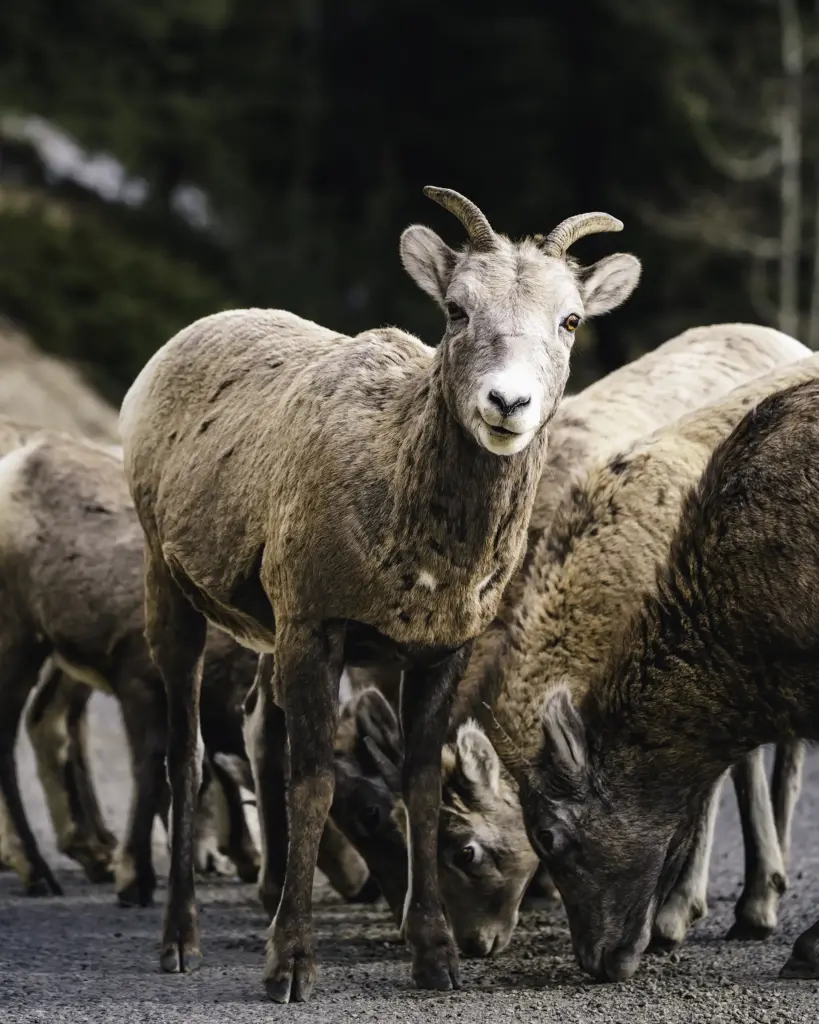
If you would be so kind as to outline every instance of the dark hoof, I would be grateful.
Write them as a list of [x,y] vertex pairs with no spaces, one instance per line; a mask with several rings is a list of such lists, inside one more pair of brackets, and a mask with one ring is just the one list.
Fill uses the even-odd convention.
[[756,925],[749,922],[744,922],[736,921],[726,935],[726,941],[762,941],[770,937],[774,930],[773,928],[764,926]]
[[316,978],[316,970],[315,957],[306,954],[300,957],[273,957],[266,967],[263,982],[268,998],[279,1004],[307,1001],[312,993]]
[[115,880],[115,874],[112,868],[104,863],[87,866],[85,872],[88,881],[95,885],[113,883]]
[[154,888],[146,886],[134,881],[123,889],[117,892],[117,900],[119,905],[124,908],[141,907],[149,907],[153,905],[153,898]]
[[374,877],[371,874],[360,890],[353,896],[349,898],[347,902],[354,904],[372,904],[376,902],[381,895],[381,891]]
[[682,943],[662,934],[653,934],[647,950],[651,954],[663,954],[672,952],[680,947]]
[[813,980],[819,978],[819,964],[806,961],[796,957],[791,956],[779,973],[780,979]]
[[259,866],[252,862],[234,860],[234,864],[236,868],[237,875],[241,882],[249,884],[257,884],[259,876]]
[[44,877],[39,877],[31,879],[26,885],[24,890],[26,897],[40,898],[54,894],[62,897],[63,893],[59,886],[54,889]]
[[166,973],[192,973],[201,967],[203,960],[202,955],[198,948],[180,950],[179,946],[166,946],[160,957],[160,966],[162,971]]
[[438,991],[448,991],[460,989],[457,951],[452,947],[438,948],[416,955],[413,959],[412,977],[417,986],[422,989]]

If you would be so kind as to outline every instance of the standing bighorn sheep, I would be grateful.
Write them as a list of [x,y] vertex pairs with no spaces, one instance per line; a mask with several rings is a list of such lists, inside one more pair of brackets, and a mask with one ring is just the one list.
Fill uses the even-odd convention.
[[439,900],[436,855],[441,749],[453,693],[468,661],[473,639],[488,625],[520,556],[546,451],[546,429],[566,386],[573,333],[582,319],[617,307],[637,285],[640,262],[628,254],[613,255],[585,269],[565,255],[571,242],[594,231],[622,229],[621,222],[601,213],[569,218],[546,236],[515,243],[495,233],[478,207],[452,191],[428,188],[427,194],[460,218],[470,245],[456,253],[428,228],[412,225],[401,236],[403,266],[447,313],[447,329],[437,350],[398,330],[374,330],[350,339],[283,311],[239,310],[204,318],[179,333],[153,356],[127,393],[119,418],[127,475],[147,541],[147,636],[167,688],[172,740],[167,754],[173,799],[173,847],[161,966],[173,972],[197,965],[201,959],[192,867],[191,820],[200,777],[196,745],[199,681],[206,620],[212,621],[255,650],[275,654],[275,674],[260,690],[251,722],[260,810],[265,804],[270,744],[280,741],[283,713],[289,745],[288,813],[290,836],[285,880],[269,940],[264,979],[268,996],[282,1002],[307,999],[316,978],[310,897],[317,850],[333,794],[333,746],[339,678],[345,662],[388,661],[404,668],[401,716],[406,745],[402,780],[410,829],[410,875],[404,924],[413,955],[413,976],[420,986],[447,990],[457,984],[457,952]]
[[[513,732],[537,721],[537,709],[527,711],[530,695],[572,664],[583,665],[600,654],[657,556],[656,547],[637,538],[627,546],[617,540],[620,527],[639,530],[645,520],[649,534],[673,529],[673,500],[659,512],[654,506],[655,483],[648,467],[632,491],[628,514],[609,524],[607,500],[595,503],[581,477],[594,458],[613,453],[633,439],[708,398],[719,398],[732,386],[780,364],[806,359],[810,350],[778,331],[751,325],[716,325],[690,330],[563,403],[550,426],[550,450],[544,475],[565,498],[557,514],[558,523],[572,522],[573,555],[565,564],[553,565],[550,545],[538,540],[555,514],[553,490],[538,496],[533,517],[542,523],[540,531],[530,530],[529,569],[520,570],[504,596],[499,623],[479,639],[461,687],[450,727],[454,737],[443,754],[443,800],[439,836],[439,878],[448,914],[461,949],[480,955],[503,949],[511,938],[523,892],[538,862],[526,835],[516,784],[479,728],[466,720],[488,718],[484,701],[523,702]],[[401,876],[401,851],[395,836],[402,818],[394,777],[401,755],[397,731],[390,723],[391,709],[375,690],[358,694],[347,712],[338,762],[344,771],[343,796],[333,813],[357,843],[376,879]],[[750,863],[738,924],[771,928],[775,919],[777,897],[769,888],[781,864],[775,835],[772,842],[767,782],[754,754],[750,774],[743,770],[737,780],[748,854],[759,853]],[[659,937],[680,941],[693,907],[703,912],[707,859],[688,890],[678,892],[659,921]],[[794,797],[783,781],[798,774],[798,766],[776,779],[777,821],[788,822]],[[777,378],[760,377],[734,400],[734,423],[743,413],[742,397],[750,390],[760,397],[774,387]],[[721,406],[712,444],[731,427]],[[813,360],[780,372],[812,373]],[[592,473],[591,480],[610,477],[608,468]],[[564,493],[569,475],[575,478],[575,492]],[[575,451],[575,459],[564,459],[566,449]]]
[[[819,475],[812,455],[819,446],[819,381],[814,379],[772,394],[749,412],[713,453],[699,482],[685,495],[680,521],[657,572],[608,659],[584,680],[582,689],[573,696],[571,680],[554,688],[543,709],[541,745],[535,761],[523,771],[523,796],[531,834],[551,869],[567,909],[575,952],[584,971],[604,980],[624,980],[634,973],[650,938],[652,916],[689,853],[700,812],[723,773],[762,744],[819,740],[819,689],[816,672],[819,631],[816,596],[819,585]],[[819,921],[798,937],[781,977],[819,978]]]

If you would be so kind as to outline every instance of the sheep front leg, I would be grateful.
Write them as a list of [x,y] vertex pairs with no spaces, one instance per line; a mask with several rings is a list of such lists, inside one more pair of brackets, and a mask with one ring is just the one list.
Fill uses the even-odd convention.
[[742,826],[745,856],[745,884],[735,910],[735,923],[728,933],[727,939],[764,939],[772,933],[776,926],[779,901],[786,888],[785,868],[775,824],[764,760],[764,749],[760,747],[744,757],[732,770]]
[[437,866],[437,842],[441,796],[441,755],[454,695],[468,663],[473,644],[471,642],[432,668],[410,670],[404,674],[401,689],[401,722],[405,753],[402,769],[402,790],[408,817],[409,882],[406,896],[402,931],[412,951],[413,963],[412,975],[418,987],[445,991],[459,987],[457,947],[446,920],[439,889]]
[[[290,838],[284,884],[276,915],[269,932],[264,982],[268,996],[278,1003],[306,1001],[315,983],[316,962],[312,920],[312,891],[320,841],[332,803],[334,784],[333,752],[339,683],[343,664],[343,634],[312,629],[305,624],[277,623],[276,666],[276,696],[284,710],[289,744],[289,781],[287,795]],[[267,696],[260,692],[259,701]]]
[[171,858],[160,962],[163,971],[176,973],[196,969],[201,963],[198,919],[195,901],[194,861],[194,821],[202,775],[199,721],[199,701],[206,630],[205,620],[192,606],[177,587],[160,555],[149,551],[146,556],[146,635],[153,658],[164,680],[168,703],[167,765],[172,797]]
[[707,915],[707,889],[710,860],[723,777],[717,783],[701,811],[697,820],[694,841],[677,882],[656,916],[652,933],[652,949],[672,949],[682,943],[689,928]]

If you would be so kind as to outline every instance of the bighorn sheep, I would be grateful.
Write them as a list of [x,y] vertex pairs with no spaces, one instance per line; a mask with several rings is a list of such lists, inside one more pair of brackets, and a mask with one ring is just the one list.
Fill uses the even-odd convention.
[[[545,474],[556,486],[570,475],[562,466],[577,464],[574,493],[565,494],[556,521],[570,524],[574,556],[554,565],[549,535],[526,556],[531,568],[518,573],[505,595],[498,625],[480,637],[461,688],[451,729],[456,734],[443,753],[443,809],[439,833],[439,877],[448,913],[461,948],[480,955],[503,949],[511,937],[522,895],[538,861],[526,836],[516,785],[479,728],[464,722],[488,717],[484,702],[499,697],[483,683],[485,673],[505,704],[522,702],[515,723],[506,723],[514,736],[538,720],[527,703],[556,674],[600,656],[645,574],[651,574],[655,553],[640,540],[643,520],[649,533],[674,528],[673,498],[665,509],[654,509],[655,484],[646,469],[617,522],[611,524],[606,492],[598,502],[581,472],[595,456],[610,454],[654,426],[764,370],[807,357],[810,350],[777,331],[751,325],[716,325],[689,331],[563,403],[550,428],[550,452]],[[345,824],[376,878],[400,876],[400,851],[394,835],[402,816],[393,806],[398,797],[390,783],[401,757],[397,731],[389,724],[390,710],[376,692],[368,691],[351,703],[341,752],[349,811],[333,806],[339,824]],[[740,922],[769,926],[777,897],[767,891],[781,863],[775,839],[771,845],[767,785],[757,757],[749,769],[754,801],[742,803],[749,850],[761,849],[740,907]],[[704,910],[705,861],[683,906],[670,903],[657,935],[681,940],[692,904]],[[536,506],[545,525],[555,513],[548,491]],[[775,378],[761,377],[747,388],[761,396],[775,386]],[[724,411],[719,413],[713,443],[727,430]],[[811,361],[779,372],[810,374]],[[563,451],[574,444],[577,460],[563,460]],[[610,478],[619,479],[604,468],[589,479]],[[619,529],[630,529],[626,543],[617,540]],[[791,815],[784,806],[776,817],[785,822]],[[737,398],[734,423],[745,409]],[[652,384],[641,393],[640,378]],[[777,795],[788,792],[776,782]],[[640,542],[629,543],[635,530]],[[579,435],[586,449],[574,443]]]
[[[104,877],[110,868],[111,839],[98,814],[85,758],[82,715],[89,690],[73,689],[75,680],[115,693],[120,701],[133,758],[135,795],[128,832],[115,867],[118,898],[125,904],[150,902],[155,882],[151,861],[151,826],[165,799],[164,749],[167,724],[164,691],[144,641],[143,584],[144,542],[116,452],[94,443],[44,431],[22,432],[15,440],[24,442],[0,458],[0,592],[4,609],[0,632],[0,788],[12,834],[3,840],[14,851],[13,864],[29,891],[61,890],[38,850],[19,798],[14,761],[14,744],[21,711],[46,657],[72,679],[64,683],[55,671],[43,681],[27,717],[61,849],[80,860],[91,877]],[[256,658],[217,632],[208,644],[208,681],[244,673],[246,692],[253,678]],[[69,762],[56,747],[67,742],[73,746],[70,778],[55,774]],[[71,719],[75,742],[62,730]],[[70,801],[80,802],[82,813],[73,815]],[[2,421],[3,436],[17,428]],[[241,711],[236,707],[237,730],[241,736]],[[222,702],[224,685],[216,690]]]
[[[522,769],[523,795],[531,834],[550,867],[567,909],[576,954],[583,969],[602,980],[625,980],[634,973],[650,937],[652,916],[664,893],[672,886],[692,844],[700,808],[708,803],[721,775],[760,744],[819,740],[819,689],[816,678],[819,547],[817,531],[819,480],[811,455],[819,445],[819,380],[813,379],[774,393],[750,411],[713,453],[699,481],[685,494],[679,523],[657,571],[609,658],[589,674],[574,694],[571,679],[553,689],[543,709],[541,746],[535,761]],[[781,977],[819,978],[819,921],[798,937]]]
[[260,811],[264,806],[269,746],[281,740],[283,712],[289,744],[288,815],[291,835],[285,880],[269,939],[264,981],[268,996],[279,1002],[306,1000],[316,978],[310,895],[318,845],[333,795],[333,740],[339,679],[344,662],[393,661],[405,668],[401,715],[406,744],[403,779],[411,840],[405,933],[413,954],[413,977],[420,986],[446,990],[457,984],[457,953],[438,895],[436,848],[441,750],[452,694],[467,663],[473,638],[488,625],[521,553],[546,450],[546,429],[565,388],[573,333],[583,318],[616,308],[635,288],[641,266],[635,257],[620,253],[583,269],[565,253],[581,235],[623,227],[607,214],[584,214],[559,224],[548,236],[515,243],[495,232],[475,204],[451,191],[427,187],[426,194],[460,218],[470,244],[458,254],[426,227],[411,225],[400,238],[403,266],[447,313],[447,329],[437,350],[396,329],[370,331],[351,339],[282,311],[247,310],[218,313],[184,329],[152,357],[124,398],[119,422],[127,474],[147,540],[147,635],[168,691],[173,741],[169,748],[174,843],[161,965],[172,972],[196,966],[201,959],[191,863],[190,820],[199,777],[195,729],[204,623],[210,620],[259,652],[275,654],[275,679],[260,690],[252,721]]

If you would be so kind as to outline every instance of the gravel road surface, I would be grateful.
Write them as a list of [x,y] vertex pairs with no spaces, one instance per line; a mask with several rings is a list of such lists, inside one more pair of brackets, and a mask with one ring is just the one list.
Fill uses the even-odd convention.
[[[571,1024],[676,1022],[819,1022],[819,982],[780,982],[776,976],[795,936],[819,915],[819,755],[808,756],[804,791],[796,819],[790,891],[784,897],[778,935],[764,943],[727,943],[721,940],[731,923],[742,874],[741,842],[732,792],[726,791],[719,822],[710,891],[711,912],[678,953],[647,959],[637,977],[625,985],[601,986],[584,979],[574,962],[561,910],[526,913],[509,950],[492,961],[464,961],[461,992],[445,995],[420,993],[411,986],[407,956],[383,907],[346,907],[322,882],[317,882],[316,915],[321,975],[311,1003],[283,1008],[264,1000],[260,982],[265,925],[252,888],[227,878],[199,886],[205,966],[191,976],[162,976],[156,966],[164,890],[156,908],[126,911],[116,906],[111,886],[91,887],[69,861],[57,855],[28,744],[21,740],[19,755],[24,792],[34,828],[67,893],[63,898],[25,899],[14,875],[0,873],[0,1023],[42,1021],[50,1024],[167,1022],[197,1024],[239,1024],[290,1019],[301,1022],[371,1021],[434,1024],[445,1021],[488,1022],[512,1021]],[[118,831],[123,827],[130,787],[118,710],[112,699],[96,694],[91,703],[95,776],[106,816]],[[157,861],[164,870],[167,855],[157,832]]]

